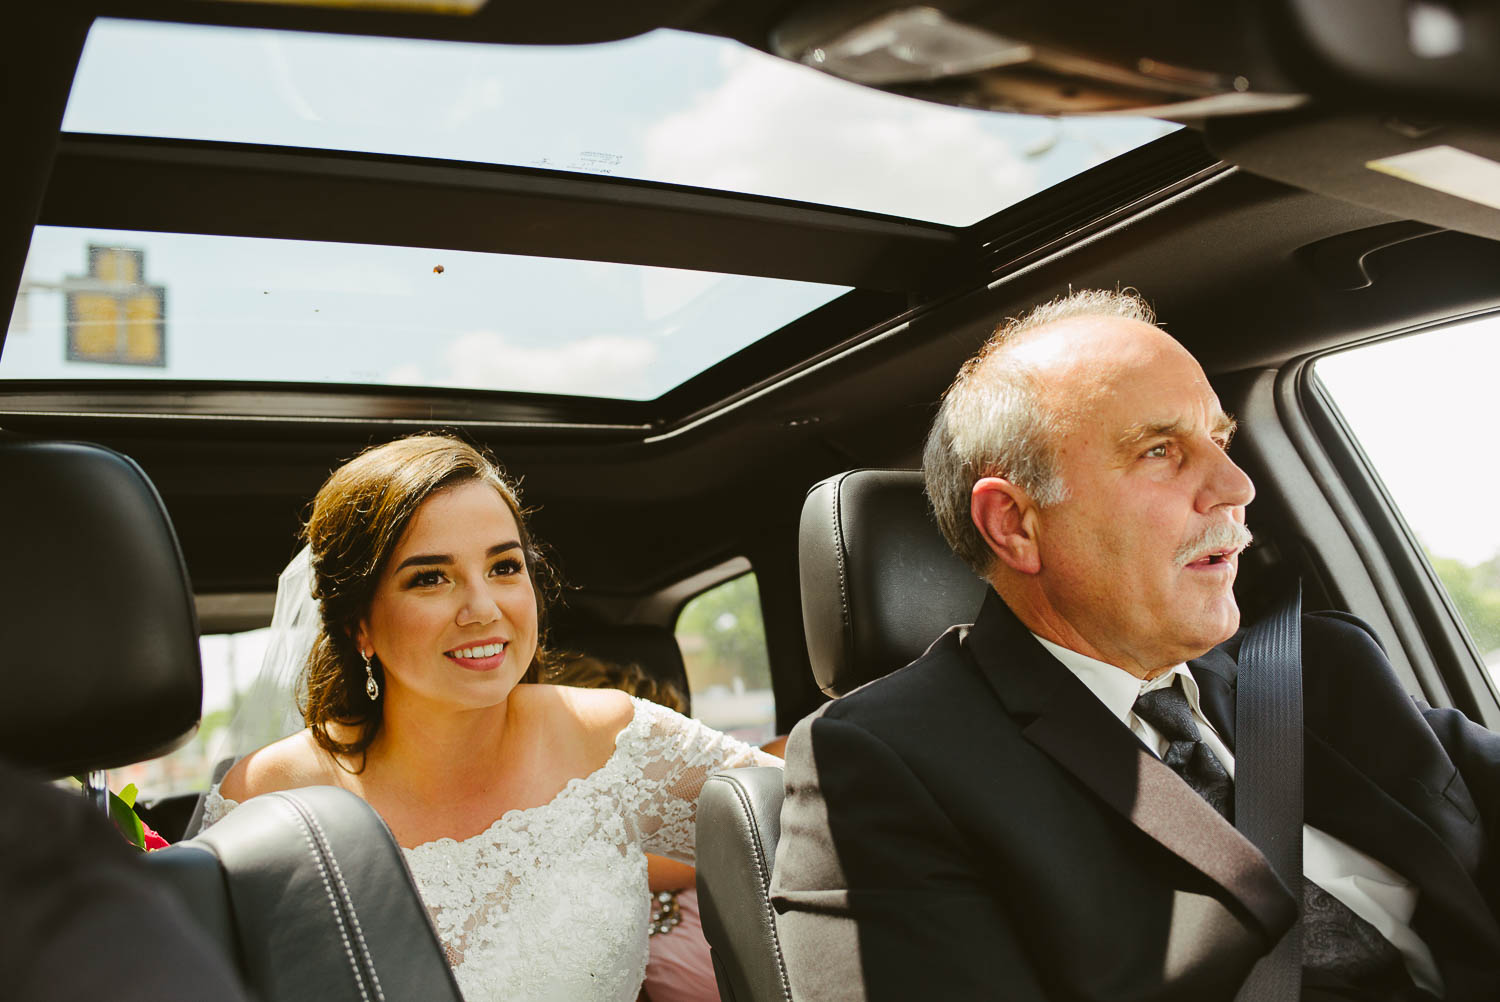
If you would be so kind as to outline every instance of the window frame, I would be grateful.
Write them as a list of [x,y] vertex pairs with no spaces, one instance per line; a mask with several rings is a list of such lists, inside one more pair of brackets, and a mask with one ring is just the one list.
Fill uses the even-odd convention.
[[[1412,529],[1333,398],[1313,370],[1317,360],[1391,339],[1435,332],[1497,311],[1486,308],[1410,326],[1294,359],[1276,375],[1276,402],[1286,435],[1318,487],[1326,507],[1340,526],[1342,539],[1309,541],[1312,550],[1324,550],[1325,562],[1340,591],[1346,591],[1346,608],[1372,621],[1381,635],[1395,639],[1401,650],[1389,652],[1404,682],[1434,706],[1454,706],[1491,729],[1500,728],[1500,697],[1472,637]],[[1405,660],[1410,675],[1400,669]]]

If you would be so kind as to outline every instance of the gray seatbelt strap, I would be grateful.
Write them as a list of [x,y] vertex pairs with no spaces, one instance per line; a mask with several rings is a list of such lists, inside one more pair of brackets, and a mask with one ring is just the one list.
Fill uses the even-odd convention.
[[[1286,599],[1248,631],[1240,649],[1236,687],[1236,726],[1234,811],[1236,828],[1265,855],[1275,872],[1300,904],[1303,875],[1303,710],[1300,581]],[[1268,955],[1259,960],[1236,997],[1237,1002],[1289,1002],[1300,997],[1302,958],[1302,920],[1297,920]]]

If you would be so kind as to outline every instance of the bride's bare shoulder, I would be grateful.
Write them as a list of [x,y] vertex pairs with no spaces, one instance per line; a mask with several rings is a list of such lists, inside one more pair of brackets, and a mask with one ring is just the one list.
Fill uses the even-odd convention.
[[239,802],[267,793],[335,782],[333,771],[336,767],[328,755],[316,743],[309,730],[304,730],[248,754],[238,761],[225,776],[220,785],[220,796]]
[[551,733],[569,733],[577,741],[590,749],[591,757],[607,758],[614,746],[616,736],[634,717],[634,704],[624,692],[611,689],[592,689],[546,684],[517,687],[516,692],[529,702],[526,711],[548,721]]

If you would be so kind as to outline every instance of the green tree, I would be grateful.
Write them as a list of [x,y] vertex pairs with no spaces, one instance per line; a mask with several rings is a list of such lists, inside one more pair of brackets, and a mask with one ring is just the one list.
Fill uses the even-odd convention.
[[761,606],[755,574],[749,573],[726,582],[695,597],[683,607],[675,630],[682,647],[691,683],[695,690],[716,685],[732,686],[738,676],[746,688],[770,688],[770,676]]
[[1437,556],[1428,552],[1429,559],[1481,653],[1486,654],[1500,648],[1500,554],[1477,566],[1469,566],[1456,559]]

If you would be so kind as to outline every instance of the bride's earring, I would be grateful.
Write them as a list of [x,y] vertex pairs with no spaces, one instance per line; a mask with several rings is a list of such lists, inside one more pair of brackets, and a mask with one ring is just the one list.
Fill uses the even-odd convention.
[[373,674],[372,661],[372,653],[362,652],[361,653],[363,658],[366,670],[367,678],[365,689],[369,699],[373,702],[378,699],[380,692],[380,688]]

